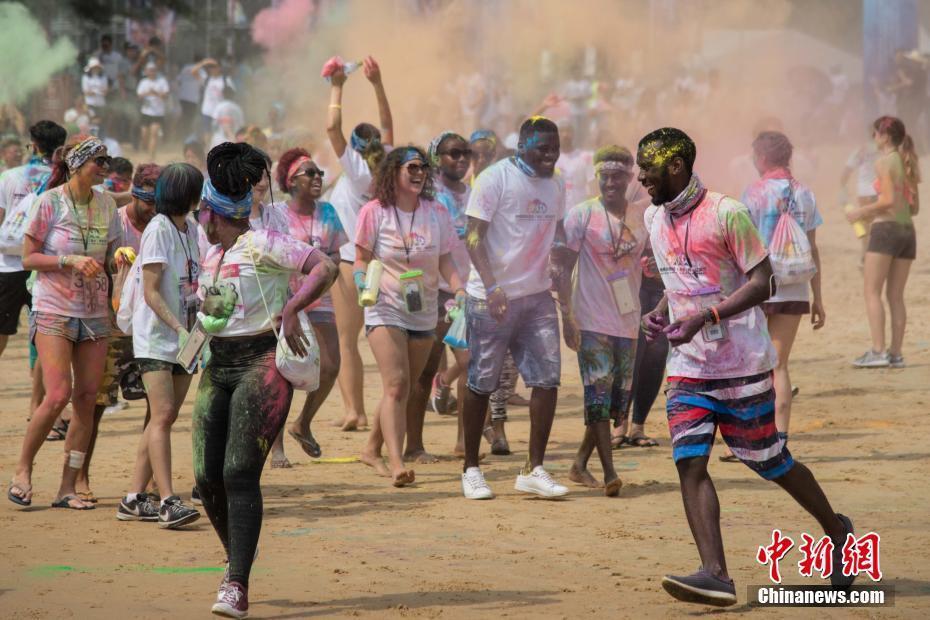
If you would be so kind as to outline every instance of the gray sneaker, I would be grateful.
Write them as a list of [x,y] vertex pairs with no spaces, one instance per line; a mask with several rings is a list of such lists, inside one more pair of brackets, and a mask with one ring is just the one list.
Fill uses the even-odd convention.
[[903,355],[894,355],[888,354],[889,363],[889,367],[898,369],[905,368],[906,366]]
[[117,513],[117,519],[124,521],[147,521],[151,522],[158,521],[159,516],[158,505],[152,502],[150,498],[145,494],[137,494],[133,500],[126,502],[125,496],[121,501]]
[[159,527],[163,529],[176,529],[194,522],[199,519],[200,513],[195,509],[184,505],[178,496],[172,496],[164,500],[158,512],[158,519]]
[[690,576],[674,576],[668,575],[662,578],[662,586],[670,595],[681,601],[723,607],[735,604],[737,600],[735,586],[732,580],[725,581],[714,576],[702,568]]
[[885,352],[875,352],[870,350],[852,362],[853,366],[857,368],[881,368],[888,367],[890,362],[888,354]]
[[[834,548],[832,553],[833,567],[833,571],[830,576],[831,580],[831,585],[835,588],[847,590],[851,587],[855,579],[855,575],[845,576],[842,571],[843,561],[843,555],[842,550],[846,540],[839,541],[833,540]],[[847,534],[854,534],[854,528],[852,522],[847,516],[837,513],[837,517],[841,520],[845,527]]]

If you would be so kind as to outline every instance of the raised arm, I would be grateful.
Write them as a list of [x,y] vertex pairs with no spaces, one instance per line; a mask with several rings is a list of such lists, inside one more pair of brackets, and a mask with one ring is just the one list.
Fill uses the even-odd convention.
[[343,88],[346,78],[345,72],[338,68],[331,77],[331,82],[330,101],[328,109],[328,115],[327,134],[330,142],[337,157],[341,158],[345,152],[347,144],[342,127],[342,96]]
[[376,60],[371,56],[367,56],[363,62],[363,71],[366,77],[372,84],[374,88],[377,101],[382,144],[389,145],[393,145],[394,141],[393,128],[393,120],[389,104],[382,81],[380,68]]

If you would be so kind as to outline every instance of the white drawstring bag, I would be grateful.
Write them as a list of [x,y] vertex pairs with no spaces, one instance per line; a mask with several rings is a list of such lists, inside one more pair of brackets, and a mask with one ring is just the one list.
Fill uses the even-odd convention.
[[129,269],[121,288],[119,300],[119,306],[116,312],[116,322],[118,327],[126,336],[132,336],[132,322],[138,296],[142,294],[142,264],[141,255],[137,255],[136,260]]
[[[309,392],[313,392],[319,388],[320,376],[320,352],[313,328],[305,312],[301,311],[298,316],[303,334],[307,342],[304,346],[307,352],[306,357],[301,357],[292,352],[285,338],[283,328],[283,322],[277,335],[276,360],[276,367],[283,377],[292,384],[295,389]],[[274,318],[269,309],[254,260],[254,252],[251,241],[251,233],[248,233],[249,256],[252,263],[263,304],[273,326]]]
[[778,284],[794,284],[808,282],[815,274],[817,270],[813,257],[812,249],[807,234],[790,213],[790,205],[794,203],[794,188],[792,183],[789,188],[788,206],[782,211],[776,224],[769,247],[771,265]]

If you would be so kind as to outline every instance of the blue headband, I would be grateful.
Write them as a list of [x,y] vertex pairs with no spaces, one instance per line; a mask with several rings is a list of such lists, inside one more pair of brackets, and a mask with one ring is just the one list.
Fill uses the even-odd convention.
[[496,134],[493,130],[485,129],[480,129],[475,131],[470,135],[469,140],[470,144],[480,140],[488,140],[497,145],[498,139]]
[[244,219],[250,216],[252,204],[252,193],[251,188],[244,197],[236,201],[221,193],[215,188],[210,180],[204,182],[201,198],[211,209],[218,214],[231,219]]
[[419,160],[423,161],[423,157],[419,150],[413,147],[406,147],[404,153],[401,164],[402,165],[414,160]]
[[150,203],[154,203],[156,199],[155,191],[145,191],[137,187],[133,186],[131,190],[131,195],[136,198],[144,202]]
[[434,165],[438,165],[440,159],[439,148],[443,141],[450,137],[455,137],[460,138],[462,137],[450,130],[445,130],[430,142],[428,149],[428,157]]
[[362,138],[353,130],[350,137],[350,143],[352,148],[357,152],[362,153],[370,147],[380,143],[380,138],[377,136],[367,139]]

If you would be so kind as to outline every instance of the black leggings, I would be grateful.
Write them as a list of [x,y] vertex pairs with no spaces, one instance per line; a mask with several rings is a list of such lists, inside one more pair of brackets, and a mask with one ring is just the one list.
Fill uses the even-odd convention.
[[259,537],[263,512],[260,478],[270,447],[286,420],[293,394],[292,385],[280,375],[275,366],[275,336],[270,334],[239,338],[214,338],[210,345],[212,357],[200,382],[194,409],[192,429],[195,478],[204,508],[226,551],[229,562],[230,580],[247,585]]
[[[633,407],[632,424],[644,424],[661,386],[664,377],[669,345],[666,337],[662,335],[648,343],[640,330],[636,353],[632,384],[633,388],[632,395]],[[641,313],[645,314],[654,309],[664,294],[664,288],[660,280],[644,277],[640,291]]]

